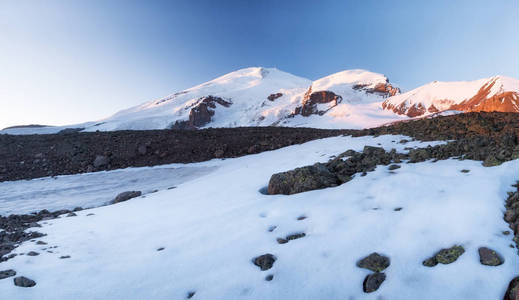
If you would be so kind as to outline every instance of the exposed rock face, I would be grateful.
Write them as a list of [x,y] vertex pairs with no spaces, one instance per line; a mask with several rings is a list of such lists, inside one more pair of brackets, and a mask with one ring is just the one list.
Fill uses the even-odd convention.
[[[322,91],[312,92],[311,86],[305,94],[302,102],[302,106],[296,108],[294,114],[299,114],[303,116],[309,116],[315,114],[322,115],[342,101],[342,97],[330,91]],[[325,109],[319,107],[319,104],[325,104]]]
[[358,261],[357,264],[358,267],[368,269],[374,272],[380,272],[387,268],[390,264],[390,259],[387,257],[374,252],[375,253],[372,253],[368,256]]
[[268,100],[273,101],[277,99],[278,98],[282,97],[284,95],[281,93],[273,93],[275,94],[270,94],[267,98]]
[[211,122],[212,117],[215,113],[216,103],[224,107],[229,107],[232,103],[223,99],[219,97],[211,96],[199,98],[194,106],[190,109],[189,119],[186,121],[178,121],[173,125],[172,129],[196,129],[202,127]]
[[389,82],[389,80],[386,80],[386,83],[379,83],[375,85],[375,87],[370,88],[368,84],[362,85],[360,84],[353,86],[354,91],[355,90],[362,90],[369,94],[376,94],[384,97],[385,98],[393,96],[400,93],[400,89],[396,87],[393,87]]

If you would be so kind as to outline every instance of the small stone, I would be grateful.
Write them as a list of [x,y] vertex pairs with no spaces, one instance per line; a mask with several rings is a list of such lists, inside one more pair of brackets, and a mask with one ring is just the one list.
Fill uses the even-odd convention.
[[65,216],[68,217],[74,217],[78,215],[73,212],[70,213],[69,213]]
[[307,218],[305,215],[301,215],[303,216],[300,216],[296,219],[299,221],[303,220]]
[[85,216],[91,216],[96,215],[94,213],[90,213]]
[[70,255],[64,255],[66,256],[61,256],[58,258],[63,259],[67,259],[71,257]]
[[401,166],[396,164],[393,164],[388,167],[389,170],[393,170],[401,168]]
[[400,211],[404,208],[400,207],[396,207],[398,208],[394,208],[394,211]]
[[165,249],[164,247],[161,247],[157,249],[157,251],[161,251]]
[[272,232],[278,227],[276,226],[271,226],[268,228],[268,232]]
[[47,243],[43,241],[37,241],[36,244],[39,245],[47,245]]
[[36,282],[30,279],[23,276],[20,276],[13,279],[15,285],[21,287],[32,287],[36,285]]
[[480,247],[478,250],[479,255],[481,264],[489,266],[497,266],[503,264],[504,262],[503,258],[495,251],[486,247]]
[[468,173],[471,171],[467,169],[462,169],[461,172],[464,173]]
[[380,272],[387,268],[390,264],[390,259],[387,257],[374,252],[368,256],[358,261],[357,264],[358,267],[368,269],[375,272]]
[[502,234],[505,235],[510,235],[511,232],[507,230],[505,231],[503,231]]
[[288,241],[298,239],[306,236],[307,235],[303,232],[304,233],[297,233],[289,235],[286,237],[286,241],[287,239]]
[[385,273],[381,273],[377,272],[372,274],[367,275],[363,283],[363,291],[366,293],[370,293],[375,291],[379,288],[386,278],[386,277]]
[[31,251],[26,254],[29,256],[38,256],[39,254],[40,253],[33,251]]
[[14,276],[16,275],[16,271],[12,270],[13,269],[10,269],[6,270],[0,271],[0,280],[3,279]]
[[288,240],[281,238],[277,238],[277,242],[280,244],[284,244],[288,243]]
[[435,257],[430,257],[432,258],[429,258],[425,260],[424,260],[422,264],[425,266],[429,267],[433,267],[437,265],[438,263]]
[[187,295],[187,299],[189,299],[193,297],[196,293],[195,291],[189,291]]
[[274,276],[271,274],[270,274],[266,276],[265,279],[267,281],[272,281]]
[[263,255],[262,255],[255,258],[254,261],[253,261],[256,266],[260,267],[261,271],[264,271],[269,269],[272,268],[273,265],[276,260],[276,257],[273,255],[268,253]]

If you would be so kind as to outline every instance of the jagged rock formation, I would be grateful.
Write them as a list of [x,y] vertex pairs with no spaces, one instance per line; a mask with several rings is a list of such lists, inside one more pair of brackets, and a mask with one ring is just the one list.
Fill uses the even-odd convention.
[[[312,88],[311,86],[305,94],[302,102],[302,106],[297,107],[294,114],[299,114],[303,116],[309,116],[314,114],[319,115],[323,115],[329,110],[334,107],[342,101],[342,97],[330,91],[322,91],[312,92]],[[324,103],[324,106],[319,105]]]
[[173,125],[172,129],[196,129],[201,127],[211,122],[211,118],[215,115],[216,103],[224,107],[229,107],[233,103],[223,99],[219,97],[211,96],[207,96],[199,99],[196,103],[191,109],[189,115],[189,119],[186,121],[178,121]]

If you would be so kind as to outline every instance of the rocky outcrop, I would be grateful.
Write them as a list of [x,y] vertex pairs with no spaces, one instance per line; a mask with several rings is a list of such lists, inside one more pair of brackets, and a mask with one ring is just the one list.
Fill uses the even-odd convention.
[[282,97],[284,95],[281,93],[273,93],[275,94],[270,94],[267,98],[268,100],[273,101],[277,99],[278,98]]
[[232,103],[223,99],[219,97],[213,96],[206,96],[208,97],[203,97],[197,100],[196,104],[192,105],[189,115],[189,119],[186,121],[177,121],[172,127],[172,129],[196,129],[204,126],[211,122],[212,115],[214,117],[216,106],[217,104],[225,107],[229,107]]
[[400,93],[400,89],[396,87],[394,87],[390,84],[388,79],[386,79],[386,83],[380,83],[376,84],[373,88],[370,84],[358,84],[353,86],[354,91],[355,90],[360,90],[364,91],[369,94],[376,94],[385,98],[390,97],[396,95]]
[[381,104],[383,109],[390,110],[401,115],[406,115],[410,117],[416,117],[428,114],[432,114],[447,110],[453,110],[467,112],[519,112],[519,92],[511,90],[504,90],[500,77],[494,77],[484,83],[475,95],[467,95],[467,98],[462,101],[447,98],[443,99],[426,100],[427,97],[431,97],[430,93],[434,93],[434,87],[427,93],[420,94],[419,88],[406,98],[392,98],[385,101]]
[[[297,107],[295,110],[294,115],[301,115],[306,117],[312,115],[322,115],[342,101],[342,97],[330,91],[319,91],[313,92],[311,86],[305,94],[302,102],[302,106]],[[321,107],[320,108],[320,104],[325,106]]]

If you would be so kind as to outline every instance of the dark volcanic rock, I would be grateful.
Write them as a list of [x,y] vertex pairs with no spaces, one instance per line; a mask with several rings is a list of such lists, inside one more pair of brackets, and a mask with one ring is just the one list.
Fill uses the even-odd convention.
[[270,94],[267,98],[268,100],[273,101],[278,98],[282,97],[284,95],[281,93],[276,93],[274,94]]
[[270,274],[266,276],[265,279],[267,281],[272,281],[274,277],[274,275],[272,274]]
[[433,256],[423,261],[423,265],[426,266],[431,267],[435,266],[439,263],[444,264],[449,264],[455,262],[465,251],[463,247],[458,245],[455,245],[454,247],[442,249]]
[[23,276],[20,276],[13,279],[15,285],[21,287],[32,287],[36,285],[36,282],[30,279]]
[[390,264],[390,259],[387,257],[374,252],[375,253],[372,253],[368,256],[358,261],[357,264],[358,267],[368,269],[375,272],[380,272],[387,268]]
[[109,158],[105,156],[101,155],[97,155],[92,164],[96,168],[98,168],[106,166],[109,164]]
[[386,279],[386,274],[377,272],[372,274],[367,275],[363,283],[363,291],[366,293],[370,293],[376,291]]
[[39,254],[40,253],[33,251],[31,251],[26,254],[29,256],[38,256]]
[[509,285],[506,292],[504,297],[503,300],[519,300],[519,276],[512,279],[512,280]]
[[275,174],[271,176],[268,186],[268,193],[272,195],[277,194],[283,194],[288,195],[307,191],[329,187],[337,186],[339,182],[336,176],[327,169],[325,165],[319,163],[313,164],[315,165],[294,169],[295,170]]
[[256,266],[260,267],[261,271],[269,270],[273,265],[276,260],[276,257],[273,255],[268,253],[257,257],[253,260],[253,262]]
[[225,107],[229,107],[232,103],[223,99],[219,97],[213,96],[209,96],[205,97],[199,98],[193,106],[190,111],[189,118],[187,121],[178,121],[173,125],[172,129],[196,129],[204,126],[211,122],[212,115],[214,117],[216,106],[217,104]]
[[[328,130],[305,128],[268,127],[245,127],[241,128],[226,128],[195,130],[156,130],[134,131],[92,132],[80,132],[68,134],[22,135],[10,135],[0,134],[0,181],[14,180],[89,172],[100,170],[110,170],[131,167],[151,166],[165,164],[198,162],[213,159],[216,149],[226,149],[222,158],[238,157],[249,154],[249,149],[254,153],[258,153],[321,138],[346,134],[352,134],[354,130]],[[109,159],[109,163],[96,169],[92,164],[98,154]]]
[[16,271],[15,271],[11,269],[7,270],[0,271],[0,280],[3,279],[14,276],[16,275]]
[[113,204],[126,201],[133,198],[138,197],[142,195],[142,192],[140,191],[128,191],[118,194],[116,197],[112,202]]
[[491,266],[496,266],[500,265],[504,263],[504,261],[501,255],[500,255],[495,251],[486,247],[482,247],[478,249],[481,264]]

